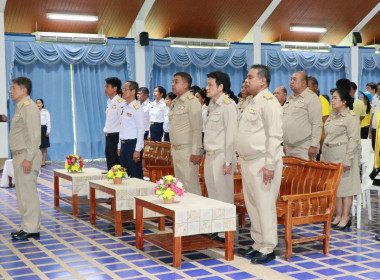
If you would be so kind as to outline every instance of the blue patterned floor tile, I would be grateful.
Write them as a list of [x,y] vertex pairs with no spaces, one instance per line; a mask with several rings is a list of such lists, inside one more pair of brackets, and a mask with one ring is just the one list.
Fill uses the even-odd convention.
[[81,274],[82,275],[97,273],[101,273],[102,272],[99,268],[95,267],[87,267],[85,268],[80,268],[76,269],[77,273]]
[[231,272],[238,270],[239,270],[239,269],[230,265],[224,265],[220,266],[212,267],[212,269],[220,273]]
[[379,270],[380,270],[380,261],[374,261],[376,262],[370,262],[364,263],[362,264]]
[[27,268],[23,268],[19,269],[7,270],[7,273],[11,276],[18,276],[26,274],[31,274],[34,272],[31,269]]
[[360,271],[367,270],[367,268],[357,265],[352,264],[352,265],[341,266],[338,268],[351,272],[358,272]]
[[73,275],[69,272],[67,271],[61,271],[57,272],[45,273],[46,276],[51,279],[55,279],[59,278],[72,276]]
[[57,262],[53,259],[49,258],[44,258],[40,259],[34,259],[30,261],[35,265],[40,265],[51,264]]
[[75,267],[90,266],[94,265],[93,264],[87,261],[83,260],[84,261],[76,261],[68,263],[66,264],[69,266],[74,268]]
[[138,276],[143,275],[139,272],[134,270],[124,270],[126,271],[113,272],[116,274],[121,277],[127,277]]
[[135,254],[131,255],[127,255],[121,256],[125,259],[129,261],[137,260],[146,259],[147,259],[144,255],[138,254]]
[[283,265],[285,266],[280,266],[272,267],[272,269],[282,273],[287,273],[297,271],[299,271],[299,269],[295,267],[288,265]]
[[53,271],[60,270],[64,270],[64,269],[61,265],[57,264],[50,264],[52,265],[39,266],[39,270],[43,271],[41,272]]
[[333,278],[336,280],[361,280],[362,278],[354,276],[355,275],[346,275],[348,276],[344,276]]
[[69,255],[65,256],[61,256],[58,258],[65,262],[75,261],[82,260],[84,260],[82,259],[84,258],[79,255]]
[[315,279],[320,279],[320,276],[315,275],[307,272],[304,272],[300,273],[290,274],[292,275],[290,276],[296,279],[302,280]]
[[380,272],[372,271],[374,272],[369,272],[360,274],[360,276],[366,277],[366,278],[370,279],[379,280],[380,278]]
[[180,270],[184,270],[189,269],[198,268],[198,266],[197,266],[192,263],[183,263],[182,261],[181,266],[181,267],[176,269]]
[[164,273],[166,274],[158,275],[154,276],[158,278],[161,280],[169,280],[184,279],[185,277],[180,275],[176,273],[166,273],[168,274]]
[[184,254],[186,257],[192,260],[205,259],[206,257],[206,259],[210,258],[210,257],[202,253],[197,253],[193,254]]
[[105,264],[114,263],[121,262],[116,258],[112,257],[108,257],[106,258],[101,258],[95,259],[98,263]]
[[198,261],[199,264],[206,266],[210,266],[223,264],[224,263],[220,261],[215,259],[209,259],[211,260],[206,260]]
[[154,267],[144,268],[144,270],[151,274],[154,274],[166,272],[170,271],[171,270],[163,266],[156,266]]
[[25,275],[23,276],[11,278],[14,280],[40,280],[41,278],[39,276],[35,275]]
[[87,257],[88,256],[92,258],[108,257],[111,256],[108,253],[104,252],[90,252],[92,253],[87,253]]
[[334,266],[347,263],[348,262],[337,258],[328,258],[330,259],[320,260],[320,262],[326,263],[328,265]]
[[380,260],[380,252],[373,252],[375,253],[371,253],[365,254],[365,255],[373,258],[378,260],[379,258]]
[[148,253],[151,257],[156,258],[162,257],[164,256],[168,256],[173,255],[169,252],[165,251],[158,251],[156,252],[150,252]]
[[257,278],[253,275],[246,272],[237,272],[239,273],[235,273],[227,274],[225,275],[232,279],[238,280],[245,279],[253,279]]
[[147,260],[144,260],[133,262],[133,264],[139,267],[144,267],[148,266],[157,265],[157,263],[155,261],[146,259]]
[[370,260],[371,259],[360,255],[355,255],[351,256],[343,257],[343,258],[353,262],[361,262]]
[[312,269],[322,267],[324,266],[320,264],[315,262],[299,262],[301,263],[297,263],[297,265],[307,269]]
[[313,253],[309,254],[305,254],[304,257],[307,257],[313,259],[317,259],[326,258],[326,255],[325,254],[317,253]]
[[342,272],[332,268],[324,268],[326,269],[315,270],[315,272],[319,273],[326,276],[333,276],[338,275],[344,273]]
[[24,262],[21,261],[15,262],[4,263],[0,265],[5,269],[11,269],[15,268],[26,267],[26,264]]
[[203,277],[198,279],[205,280],[222,280],[224,279],[218,276],[212,276],[210,277]]
[[193,270],[190,270],[184,271],[184,273],[194,278],[197,277],[208,275],[212,274],[211,273],[203,269],[197,269]]
[[115,264],[105,265],[109,270],[114,271],[124,269],[124,270],[129,269],[130,269],[130,266],[126,265],[128,264],[122,263],[117,263]]
[[346,248],[345,249],[356,253],[367,252],[372,251],[374,250],[366,247],[359,246],[361,247],[358,246],[354,246],[356,247]]
[[101,274],[99,275],[92,275],[84,277],[87,280],[110,280],[114,278],[106,274]]

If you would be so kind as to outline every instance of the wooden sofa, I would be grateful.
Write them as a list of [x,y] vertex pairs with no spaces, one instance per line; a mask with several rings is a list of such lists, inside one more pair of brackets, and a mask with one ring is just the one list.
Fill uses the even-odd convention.
[[[329,246],[331,223],[333,215],[335,209],[336,195],[342,173],[343,164],[337,164],[313,161],[308,161],[295,157],[285,156],[283,160],[284,165],[279,196],[276,203],[278,223],[285,225],[285,237],[286,249],[285,258],[289,260],[292,253],[292,245],[298,243],[323,239],[323,250],[324,254],[329,254]],[[323,235],[293,239],[292,236],[292,228],[297,225],[306,224],[318,223],[323,221],[324,227]],[[243,193],[235,193],[235,203],[239,217],[239,223],[245,221],[245,216],[247,212],[245,207]],[[245,223],[239,225],[242,227]]]

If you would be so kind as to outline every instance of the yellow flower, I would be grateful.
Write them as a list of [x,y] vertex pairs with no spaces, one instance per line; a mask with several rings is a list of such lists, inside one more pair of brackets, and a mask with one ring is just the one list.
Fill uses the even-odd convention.
[[169,175],[168,175],[164,178],[169,181],[173,180],[173,176]]
[[117,178],[122,178],[123,174],[121,171],[117,171],[115,175],[116,175]]
[[158,195],[162,194],[161,190],[157,189],[156,192],[157,196]]
[[163,198],[167,199],[171,199],[174,194],[175,196],[175,194],[172,190],[168,188],[168,190],[167,188],[163,194],[162,193]]
[[65,162],[65,169],[68,169],[69,165],[68,166],[67,162]]
[[71,168],[72,171],[78,171],[79,170],[79,166],[77,165],[73,165]]
[[107,174],[107,177],[112,178],[113,177],[113,173],[112,170],[109,170]]

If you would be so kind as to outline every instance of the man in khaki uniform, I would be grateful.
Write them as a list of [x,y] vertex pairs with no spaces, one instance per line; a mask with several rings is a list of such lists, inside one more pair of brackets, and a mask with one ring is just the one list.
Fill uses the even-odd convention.
[[292,75],[291,80],[290,87],[293,91],[283,106],[284,115],[283,116],[283,129],[284,133],[283,138],[284,151],[286,155],[299,157],[307,160],[311,159],[315,160],[317,155],[321,132],[322,122],[322,110],[321,103],[317,95],[307,87],[308,82],[306,73],[302,71],[298,71]]
[[[204,148],[206,153],[204,177],[209,197],[221,201],[234,204],[234,183],[233,175],[236,167],[235,152],[235,139],[237,131],[237,111],[235,103],[225,93],[228,84],[230,79],[228,75],[219,71],[208,73],[207,86],[207,97],[211,98],[209,105],[208,118],[207,116],[205,127]],[[224,233],[217,233],[211,236],[218,241],[223,241]]]
[[15,178],[17,202],[22,220],[20,231],[10,233],[13,239],[22,240],[32,237],[38,237],[40,228],[40,203],[37,188],[37,178],[40,170],[42,157],[39,147],[41,140],[41,131],[40,112],[36,104],[30,98],[30,93],[32,89],[32,84],[29,78],[23,77],[14,78],[11,93],[11,98],[17,103],[15,107],[15,113],[11,123],[11,128],[9,138],[10,148],[13,158],[13,163]]
[[253,247],[246,250],[239,250],[239,254],[244,256],[251,257],[251,262],[257,264],[267,263],[275,258],[274,249],[278,243],[277,232],[277,224],[276,201],[280,187],[283,163],[281,154],[282,130],[282,108],[277,99],[268,90],[271,75],[268,67],[263,65],[254,65],[249,72],[245,83],[248,94],[252,96],[248,105],[243,112],[238,121],[238,131],[236,139],[236,145],[242,172],[243,190],[246,207],[251,221],[251,236],[254,241]]
[[187,192],[202,195],[199,180],[199,164],[201,161],[200,151],[202,144],[202,133],[203,123],[201,110],[201,105],[195,96],[189,91],[192,81],[191,76],[185,72],[179,72],[174,75],[172,86],[173,93],[177,95],[170,108],[169,115],[169,119],[170,123],[169,132],[172,147],[171,151],[173,160],[175,175],[183,184]]

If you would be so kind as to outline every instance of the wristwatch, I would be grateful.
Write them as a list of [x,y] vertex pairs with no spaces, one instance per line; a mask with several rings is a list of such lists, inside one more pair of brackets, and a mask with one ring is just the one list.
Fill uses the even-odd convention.
[[230,166],[232,164],[229,162],[225,162],[226,167],[227,166]]

